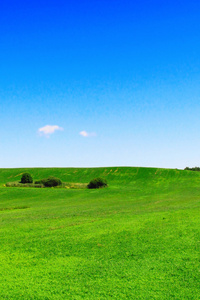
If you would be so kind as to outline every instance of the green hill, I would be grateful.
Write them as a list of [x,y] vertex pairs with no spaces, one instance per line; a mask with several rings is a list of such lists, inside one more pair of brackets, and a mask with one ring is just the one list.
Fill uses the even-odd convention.
[[[148,168],[116,167],[110,168],[56,168],[0,169],[0,218],[1,226],[0,271],[2,278],[0,282],[0,299],[200,299],[200,294],[199,251],[200,251],[199,235],[200,221],[199,215],[200,203],[200,172],[180,170]],[[65,182],[74,183],[87,183],[95,177],[102,177],[107,179],[109,187],[97,190],[80,189],[50,188],[39,189],[33,188],[8,188],[4,186],[6,182],[19,181],[23,172],[29,172],[35,180],[50,176],[56,176]]]
[[62,181],[69,182],[77,182],[86,183],[92,179],[90,178],[100,177],[104,177],[113,185],[120,183],[127,185],[136,181],[134,180],[139,180],[139,182],[153,182],[166,181],[170,181],[186,182],[190,181],[194,182],[198,181],[200,174],[199,172],[195,172],[183,170],[171,169],[148,168],[136,167],[109,167],[105,168],[34,168],[0,169],[0,183],[4,183],[8,181],[20,181],[22,173],[27,172],[31,173],[35,181],[36,180],[50,176],[54,176],[59,177]]

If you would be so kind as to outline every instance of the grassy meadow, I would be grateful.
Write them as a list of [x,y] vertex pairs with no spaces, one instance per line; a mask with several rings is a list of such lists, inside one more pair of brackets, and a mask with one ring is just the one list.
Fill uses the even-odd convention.
[[[103,299],[200,299],[200,172],[150,168],[116,167],[110,168],[51,168],[17,169],[0,169],[0,272],[1,276],[0,285],[0,299]],[[5,182],[20,181],[22,173],[27,171],[37,180],[53,175],[68,183],[65,188],[37,188],[5,187]],[[109,188],[94,190],[82,188],[92,179],[99,176],[105,178],[108,182]],[[81,184],[79,189],[77,183]]]

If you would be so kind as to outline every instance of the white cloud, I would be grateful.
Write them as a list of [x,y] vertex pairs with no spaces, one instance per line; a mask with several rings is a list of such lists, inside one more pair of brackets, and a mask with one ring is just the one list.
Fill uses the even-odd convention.
[[88,137],[89,134],[85,131],[81,131],[79,134],[84,137]]
[[80,135],[84,137],[89,137],[96,136],[96,133],[93,132],[91,133],[84,131],[79,132]]
[[63,128],[58,126],[59,125],[47,125],[43,127],[38,129],[38,131],[40,135],[45,135],[43,136],[49,137],[49,135],[54,133],[54,132],[58,130],[60,131],[64,130]]

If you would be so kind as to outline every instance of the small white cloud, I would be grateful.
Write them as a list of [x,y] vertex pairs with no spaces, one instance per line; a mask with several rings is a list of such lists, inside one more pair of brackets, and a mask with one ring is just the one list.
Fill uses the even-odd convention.
[[79,132],[80,135],[84,137],[89,137],[96,136],[96,133],[93,132],[91,133],[84,131]]
[[81,131],[79,134],[84,137],[88,137],[90,135],[85,131]]
[[45,135],[43,136],[49,137],[49,135],[54,133],[54,132],[58,130],[60,131],[64,130],[63,128],[58,126],[59,125],[47,125],[43,127],[38,129],[38,131],[40,135]]

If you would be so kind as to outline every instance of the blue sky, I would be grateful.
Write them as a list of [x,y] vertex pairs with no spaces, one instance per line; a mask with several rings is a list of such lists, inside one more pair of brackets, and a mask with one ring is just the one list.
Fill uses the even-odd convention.
[[183,168],[187,166],[200,166],[200,21],[200,1],[133,1],[124,0],[106,1],[102,0],[62,1],[9,1],[0,2],[0,117],[1,121],[0,132],[0,167],[81,167],[104,166],[141,166],[173,168]]

